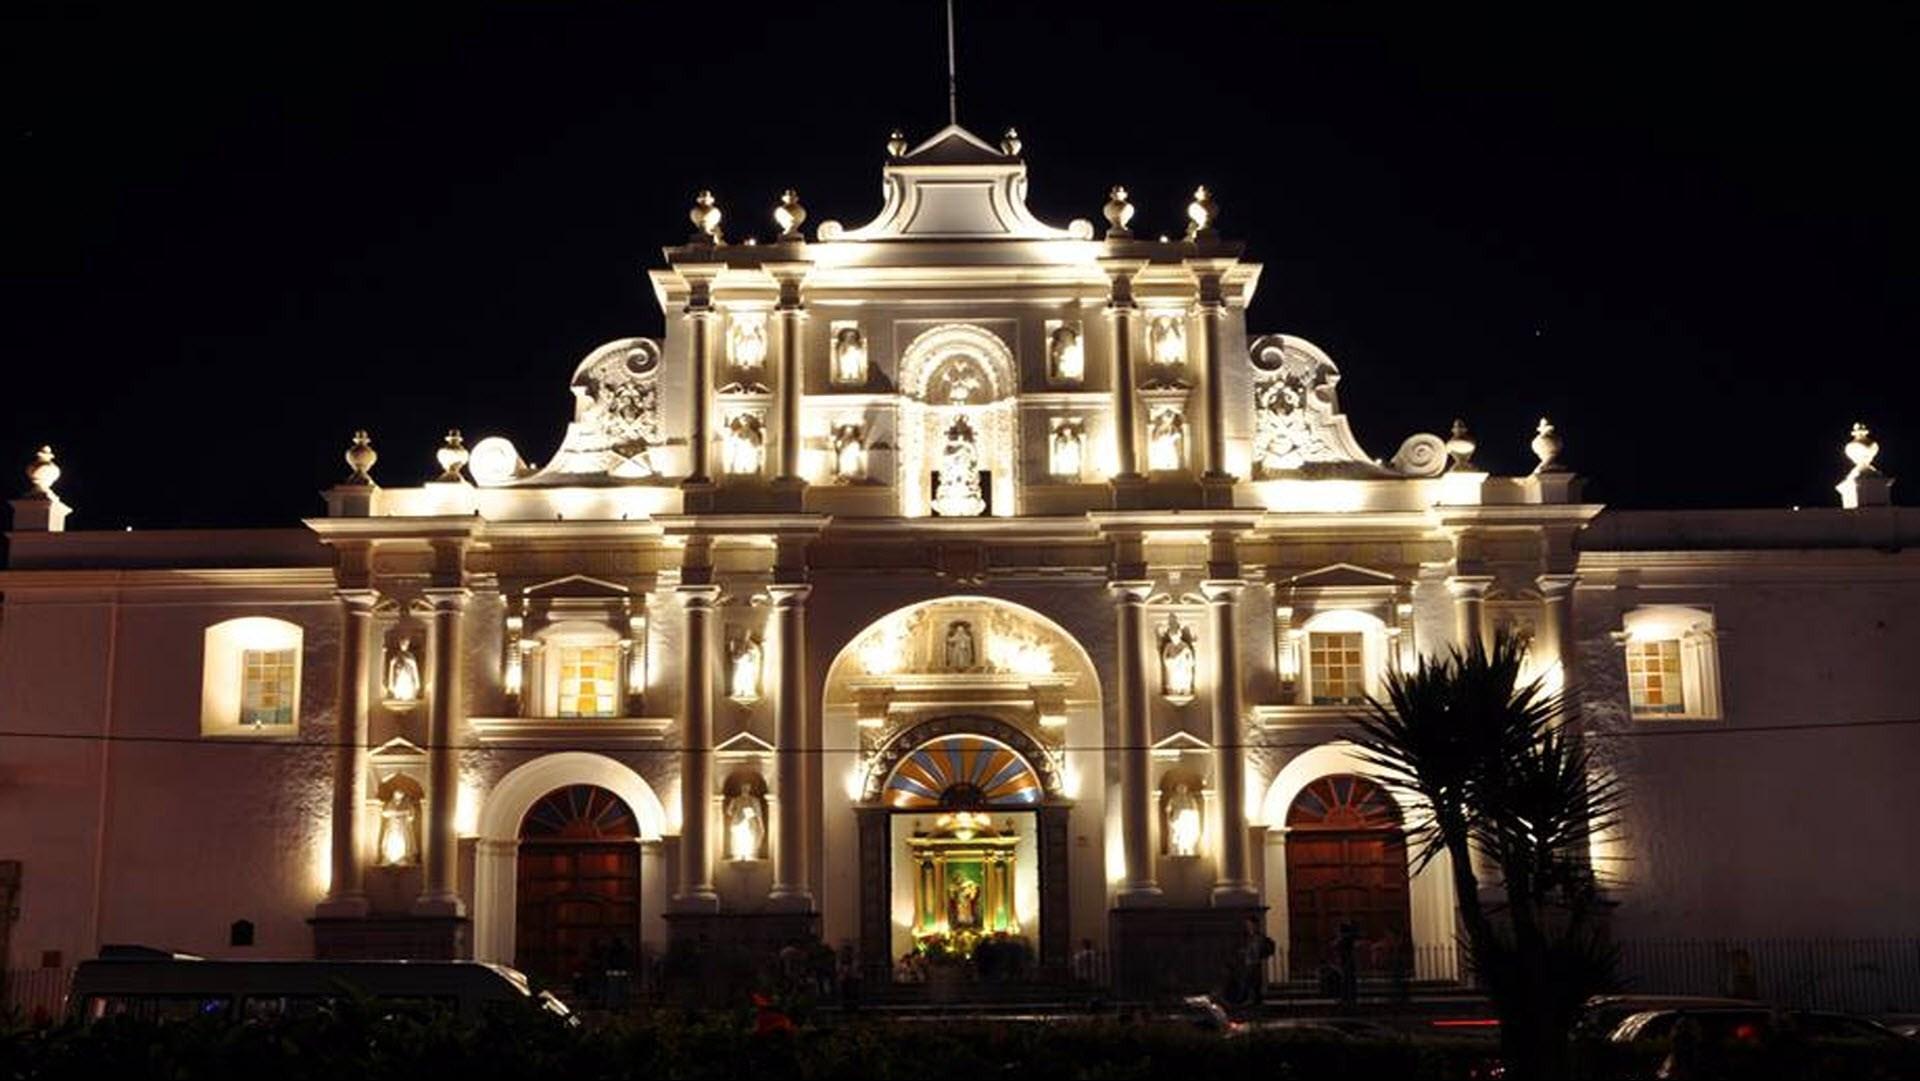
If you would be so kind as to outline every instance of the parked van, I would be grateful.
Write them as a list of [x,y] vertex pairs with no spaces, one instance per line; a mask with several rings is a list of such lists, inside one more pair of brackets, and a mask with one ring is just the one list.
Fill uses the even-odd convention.
[[78,965],[69,997],[69,1009],[84,1021],[122,1015],[159,1019],[217,1016],[237,1020],[260,1020],[309,1013],[358,995],[402,1008],[444,1008],[465,1019],[477,1019],[501,1004],[532,1004],[571,1023],[577,1023],[566,1006],[545,992],[533,992],[523,974],[504,965],[467,961],[225,961],[143,949],[107,948],[98,959]]

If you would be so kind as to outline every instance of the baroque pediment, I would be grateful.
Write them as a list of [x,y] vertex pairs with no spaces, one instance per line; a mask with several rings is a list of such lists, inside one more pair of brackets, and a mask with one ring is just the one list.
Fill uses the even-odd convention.
[[1382,462],[1368,455],[1358,442],[1339,404],[1337,388],[1342,374],[1329,355],[1305,339],[1287,335],[1267,335],[1255,339],[1248,348],[1254,375],[1253,397],[1255,410],[1253,461],[1254,479],[1422,477],[1437,476],[1448,462],[1444,439],[1425,433],[1409,437],[1390,461]]
[[885,202],[877,217],[865,225],[848,230],[835,220],[821,223],[817,235],[820,242],[892,240],[1010,239],[1015,240],[1092,239],[1092,223],[1077,219],[1062,230],[1039,221],[1026,207],[1027,167],[1018,156],[1002,152],[956,124],[950,125],[887,165],[883,171]]

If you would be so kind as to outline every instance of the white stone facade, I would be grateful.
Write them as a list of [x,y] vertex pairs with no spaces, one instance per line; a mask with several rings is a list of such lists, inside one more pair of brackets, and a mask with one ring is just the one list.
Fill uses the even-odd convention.
[[[543,466],[498,439],[443,452],[447,481],[407,486],[364,456],[307,529],[69,533],[50,481],[19,501],[0,628],[0,858],[22,864],[7,966],[134,941],[212,955],[309,956],[326,927],[395,934],[393,952],[421,952],[438,928],[451,952],[515,962],[523,821],[545,795],[578,784],[613,792],[631,813],[636,938],[666,948],[668,916],[796,916],[884,961],[912,946],[914,884],[900,876],[902,837],[938,817],[885,796],[911,741],[955,732],[1013,752],[1038,778],[1032,803],[980,803],[1018,833],[1012,902],[1044,964],[1084,938],[1124,949],[1117,912],[1251,913],[1289,942],[1288,812],[1316,780],[1364,772],[1342,742],[1353,703],[1387,671],[1508,622],[1531,630],[1539,669],[1576,682],[1583,720],[1617,757],[1632,792],[1628,821],[1595,855],[1615,878],[1620,933],[1652,937],[1912,935],[1920,905],[1920,795],[1903,770],[1919,757],[1920,521],[1883,501],[1841,509],[1658,514],[1602,511],[1557,464],[1558,438],[1529,477],[1477,473],[1470,444],[1415,434],[1387,460],[1367,456],[1339,411],[1336,362],[1301,337],[1248,337],[1243,318],[1260,270],[1214,233],[1212,201],[1187,239],[1155,242],[1080,222],[1054,229],[1026,212],[1024,162],[954,127],[888,160],[886,205],[873,223],[748,245],[702,230],[651,275],[668,333],[608,343],[577,366],[565,438]],[[247,724],[233,675],[291,650],[298,693],[289,721]],[[1405,891],[1411,944],[1445,946],[1456,937],[1444,867],[1433,866]],[[1202,808],[1198,839],[1170,844],[1168,808]],[[391,672],[404,640],[421,693],[396,697]],[[253,947],[228,945],[235,920],[256,924]]]

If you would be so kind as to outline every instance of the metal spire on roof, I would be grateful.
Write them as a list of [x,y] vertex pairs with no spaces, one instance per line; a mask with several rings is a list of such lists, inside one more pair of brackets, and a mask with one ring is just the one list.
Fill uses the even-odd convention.
[[953,0],[947,0],[946,6],[947,22],[947,51],[949,82],[949,113],[950,125],[957,125],[957,80],[956,71]]

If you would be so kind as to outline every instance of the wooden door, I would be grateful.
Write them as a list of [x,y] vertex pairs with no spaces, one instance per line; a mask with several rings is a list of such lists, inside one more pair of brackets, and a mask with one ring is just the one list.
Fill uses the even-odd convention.
[[550,985],[566,986],[596,963],[604,965],[606,954],[618,940],[629,958],[636,954],[640,937],[640,857],[636,824],[627,805],[607,791],[587,785],[556,790],[536,804],[523,821],[517,867],[515,966]]
[[1340,775],[1313,782],[1296,800],[1289,813],[1286,852],[1290,970],[1293,977],[1312,978],[1323,965],[1338,963],[1338,942],[1344,924],[1351,924],[1357,937],[1353,954],[1359,972],[1382,973],[1410,967],[1411,953],[1407,852],[1398,812],[1384,791],[1364,777]]

